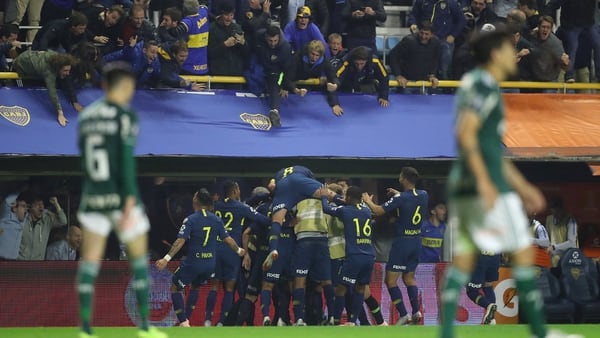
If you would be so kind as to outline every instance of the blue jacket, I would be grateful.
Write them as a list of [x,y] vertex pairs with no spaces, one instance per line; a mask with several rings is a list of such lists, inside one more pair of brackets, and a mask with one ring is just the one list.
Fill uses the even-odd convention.
[[[306,29],[301,30],[297,28],[295,21],[288,23],[285,28],[284,32],[284,36],[291,46],[294,52],[301,53],[303,49],[310,41],[314,40],[318,40],[322,42],[324,46],[328,46],[325,40],[318,27],[314,23],[310,22]],[[329,57],[330,53],[328,48],[326,48],[326,56]]]
[[123,49],[106,55],[103,58],[105,63],[116,61],[124,61],[129,62],[132,66],[132,70],[136,76],[138,87],[150,87],[157,83],[160,79],[160,73],[161,69],[158,55],[152,63],[148,63],[143,51],[143,42],[138,42],[133,48],[126,44]]
[[461,33],[465,27],[466,21],[463,12],[459,4],[456,0],[441,0],[437,1],[431,0],[415,0],[409,19],[409,25],[415,24],[418,25],[424,21],[430,21],[433,26],[433,33],[441,40],[445,40],[450,34],[456,39]]

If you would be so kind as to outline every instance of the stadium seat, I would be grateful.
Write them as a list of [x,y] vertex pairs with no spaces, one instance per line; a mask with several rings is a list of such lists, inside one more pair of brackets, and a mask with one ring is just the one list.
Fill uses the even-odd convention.
[[561,288],[559,280],[546,268],[538,268],[539,275],[536,281],[537,287],[542,293],[544,300],[544,310],[548,323],[573,323],[575,320],[574,316],[575,312],[575,304],[571,301],[564,298],[561,294]]
[[579,249],[569,249],[564,255],[561,260],[562,280],[565,291],[565,297],[575,303],[577,322],[590,323],[600,323],[600,287],[598,284],[596,268],[595,266],[590,266],[590,262]]
[[386,40],[386,49],[389,51],[395,47],[400,41],[400,37],[396,36],[388,36]]
[[385,54],[385,38],[382,36],[376,36],[376,46],[377,50],[376,52],[379,57],[383,57]]

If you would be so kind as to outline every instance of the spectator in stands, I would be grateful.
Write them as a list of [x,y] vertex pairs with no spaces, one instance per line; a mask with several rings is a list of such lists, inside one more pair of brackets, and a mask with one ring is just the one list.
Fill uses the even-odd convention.
[[534,33],[532,44],[535,47],[531,55],[532,73],[532,80],[537,81],[554,82],[558,80],[558,76],[562,68],[566,69],[570,62],[569,57],[564,51],[561,41],[551,32],[555,21],[549,16],[542,16],[538,25],[538,31]]
[[105,8],[109,8],[114,6],[118,6],[128,9],[126,8],[131,8],[133,4],[133,0],[92,0],[93,4],[94,5]]
[[518,64],[518,74],[515,78],[511,78],[510,80],[523,81],[532,81],[531,68],[531,54],[534,49],[533,45],[526,39],[521,36],[521,31],[522,26],[514,25],[509,25],[508,27],[509,31],[513,34],[513,41],[515,49],[517,53],[516,55]]
[[[39,26],[41,18],[41,12],[44,0],[16,0],[16,17],[12,24],[20,25],[26,13],[28,16],[28,24],[31,26]],[[29,29],[26,34],[26,42],[32,42],[37,32],[37,29]]]
[[130,7],[129,16],[123,22],[120,38],[123,41],[129,41],[131,37],[136,36],[138,41],[148,41],[152,40],[156,41],[157,39],[155,32],[156,30],[154,24],[145,18],[145,10],[141,5],[137,4]]
[[160,85],[172,88],[183,88],[187,90],[198,91],[205,89],[205,86],[201,84],[188,81],[183,78],[179,75],[182,67],[189,54],[187,44],[183,41],[177,41],[169,46],[163,46],[159,48],[159,60],[161,69],[160,76]]
[[[561,8],[560,21],[560,26],[565,50],[571,61],[575,61],[579,45],[582,39],[585,39],[587,43],[591,43],[592,48],[594,52],[595,74],[597,79],[600,79],[600,26],[594,22],[595,11],[597,4],[597,0],[581,0],[577,1],[551,0],[546,8],[548,12]],[[565,82],[575,82],[574,78],[575,62],[571,62],[566,69]]]
[[526,15],[526,25],[530,32],[526,38],[531,35],[531,31],[537,28],[540,18],[540,14],[537,9],[536,0],[519,0],[518,4],[518,8]]
[[[425,21],[420,24],[418,33],[405,36],[392,50],[390,54],[390,64],[392,73],[396,75],[396,79],[401,87],[405,89],[408,81],[416,81],[421,80],[430,81],[433,87],[437,87],[438,83],[437,76],[439,65],[441,46],[439,39],[433,35],[432,29],[432,25],[430,21]],[[419,93],[422,88],[415,88]],[[410,90],[407,92],[415,92]]]
[[546,224],[550,237],[550,246],[548,247],[548,251],[551,255],[552,259],[552,266],[555,267],[559,265],[560,259],[565,252],[569,249],[578,247],[578,228],[577,223],[573,216],[565,209],[563,200],[559,197],[550,200],[549,207],[550,214],[546,220]]
[[354,49],[349,52],[346,60],[337,72],[337,75],[340,81],[340,91],[369,94],[378,93],[378,104],[383,107],[388,107],[389,103],[388,99],[389,93],[389,82],[388,75],[381,61],[377,58],[373,56],[373,51],[366,47],[362,46]]
[[492,5],[493,6],[491,6],[493,10],[499,18],[503,19],[507,18],[511,10],[517,8],[518,2],[518,0],[493,0]]
[[417,24],[424,21],[431,21],[433,34],[440,40],[441,45],[440,74],[440,79],[449,79],[450,73],[449,74],[455,47],[455,40],[462,32],[466,24],[465,17],[457,0],[439,1],[438,2],[422,0],[416,0],[412,9],[408,22],[410,25],[411,32],[415,33],[417,30]]
[[[289,43],[285,40],[281,31],[277,26],[270,26],[267,29],[257,48],[257,55],[258,61],[264,70],[265,84],[269,101],[269,115],[272,125],[279,128],[281,125],[280,117],[281,89],[287,89],[291,87],[289,84],[289,75],[286,79],[285,75],[290,73],[294,65],[291,47]],[[306,94],[306,91],[302,92],[298,90],[297,94]],[[282,82],[282,79],[286,80]]]
[[56,214],[45,209],[44,202],[41,197],[35,196],[32,200],[28,215],[26,217],[19,252],[18,260],[44,260],[49,237],[51,230],[63,226],[67,224],[67,218],[65,213],[59,203],[57,197],[51,197],[49,200],[50,204],[56,209]]
[[332,67],[335,72],[341,67],[345,57],[348,51],[343,47],[342,42],[342,37],[337,33],[331,33],[328,38],[328,45],[330,53],[329,63],[330,63]]
[[8,71],[9,69],[7,57],[12,59],[16,58],[17,54],[17,49],[21,47],[21,43],[17,39],[19,31],[18,26],[10,24],[6,24],[1,27],[0,32],[0,71]]
[[319,29],[311,20],[311,9],[307,6],[303,6],[298,11],[295,21],[288,23],[284,31],[284,36],[286,40],[291,45],[293,52],[299,53],[311,40],[319,40],[325,45],[326,43]]
[[6,197],[0,206],[0,260],[16,260],[18,257],[19,251],[26,215],[28,208],[26,199],[24,194],[14,194]]
[[178,9],[174,7],[168,7],[163,13],[161,22],[156,32],[157,38],[163,46],[167,46],[179,40],[176,36],[171,35],[169,31],[177,26],[180,22],[182,18],[182,12]]
[[102,61],[99,50],[93,43],[85,42],[77,45],[71,53],[78,61],[72,68],[71,73],[71,77],[75,88],[80,88],[92,86],[99,87],[101,82],[100,73],[101,75]]
[[78,102],[74,87],[69,75],[72,67],[76,63],[76,59],[72,56],[68,54],[62,54],[51,51],[35,51],[27,50],[18,56],[13,63],[13,70],[18,73],[20,77],[34,79],[43,79],[48,90],[48,94],[51,102],[57,113],[57,120],[60,125],[64,127],[68,122],[64,115],[63,110],[58,98],[57,87],[62,87],[67,93],[67,97],[77,112],[81,111],[83,108]]
[[518,9],[511,9],[513,10],[509,11],[506,17],[506,25],[509,26],[513,26],[521,28],[524,28],[526,25],[526,21],[527,19],[525,13]]
[[221,8],[216,19],[210,26],[209,32],[208,55],[208,61],[211,75],[242,76],[244,69],[245,61],[249,56],[249,48],[247,43],[241,26],[234,22],[234,8],[226,2],[221,4]]
[[143,88],[153,87],[157,85],[161,78],[160,74],[161,70],[160,63],[158,57],[158,43],[153,40],[138,42],[135,36],[130,39],[128,44],[123,49],[104,56],[104,62],[107,63],[117,61],[126,61],[132,65],[132,71],[136,77],[136,86]]
[[[456,79],[461,79],[464,74],[476,67],[476,62],[473,56],[472,49],[469,41],[468,41],[459,46],[455,53],[452,66],[453,76]],[[492,24],[487,23],[483,25],[480,32],[488,32],[495,31],[496,27]]]
[[170,33],[176,37],[185,36],[189,53],[188,57],[182,68],[182,72],[186,74],[197,75],[203,75],[208,73],[208,54],[207,50],[208,44],[209,25],[208,18],[208,8],[205,6],[200,6],[196,0],[184,0],[183,7],[183,13],[184,17],[180,23]]
[[328,8],[326,0],[306,0],[304,5],[310,8],[312,15],[312,21],[318,26],[321,33],[323,37],[327,36],[329,28],[330,22],[329,16],[330,17]]
[[260,0],[248,0],[248,9],[243,16],[243,19],[241,23],[242,28],[245,33],[246,40],[252,50],[254,50],[258,42],[257,37],[259,30],[265,30],[271,24],[271,0],[266,0],[263,2]]
[[138,5],[142,6],[142,7],[146,12],[149,8],[149,7],[151,0],[133,0],[133,5]]
[[472,0],[470,6],[464,13],[466,20],[466,24],[465,29],[463,32],[463,37],[465,37],[465,40],[470,36],[472,32],[478,32],[484,24],[493,24],[499,21],[498,17],[491,6],[487,5],[486,0]]
[[344,8],[342,12],[342,17],[346,24],[347,36],[346,47],[350,50],[360,46],[365,46],[369,48],[373,51],[377,51],[376,44],[376,26],[377,22],[385,22],[387,17],[382,0],[347,0]]
[[285,28],[290,22],[294,21],[295,18],[297,14],[304,5],[305,7],[305,0],[286,0],[284,1],[288,4],[284,7],[286,7],[287,13],[281,13],[280,16],[280,23],[282,23],[281,27]]
[[530,224],[533,236],[532,239],[532,245],[535,252],[535,265],[546,268],[551,268],[551,263],[550,256],[548,252],[548,248],[550,247],[550,242],[548,233],[544,225],[542,224],[533,217],[536,215],[530,215]]
[[41,14],[41,19],[40,24],[42,27],[55,20],[64,19],[70,17],[74,9],[75,1],[71,0],[45,0],[42,7]]
[[32,49],[41,51],[48,50],[53,50],[59,52],[66,52],[70,53],[77,44],[86,41],[86,36],[85,34],[88,21],[86,16],[79,12],[73,12],[69,18],[55,20],[48,23],[40,29],[33,40]]
[[120,34],[120,23],[125,16],[125,13],[121,6],[114,6],[110,8],[93,7],[93,6],[83,11],[83,13],[88,17],[88,40],[92,41],[100,46],[100,50],[103,55],[110,53],[116,50],[118,46],[124,42],[119,40]]
[[80,227],[75,225],[70,225],[67,230],[66,238],[55,242],[49,245],[46,251],[45,259],[55,261],[59,260],[66,261],[72,261],[76,260],[79,249],[81,245],[82,239],[82,233]]
[[295,64],[294,71],[290,72],[291,91],[297,92],[297,88],[296,81],[316,78],[320,78],[320,86],[322,86],[326,95],[328,104],[332,109],[333,114],[340,117],[343,113],[343,110],[339,103],[338,97],[336,92],[340,82],[336,76],[335,71],[325,56],[325,47],[321,41],[317,40],[312,40],[302,52],[295,55]]

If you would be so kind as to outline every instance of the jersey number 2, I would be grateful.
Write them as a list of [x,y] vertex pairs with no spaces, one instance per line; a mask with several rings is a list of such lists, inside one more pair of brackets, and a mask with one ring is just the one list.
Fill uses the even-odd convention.
[[224,214],[222,214],[222,212],[218,210],[216,212],[215,210],[215,215],[224,220],[225,222],[225,229],[228,231],[232,231],[232,225],[234,218],[234,216],[232,212],[227,212]]
[[109,164],[109,158],[107,150],[103,148],[104,138],[102,135],[95,134],[87,136],[85,144],[86,156],[86,168],[90,178],[94,181],[107,181],[110,175]]

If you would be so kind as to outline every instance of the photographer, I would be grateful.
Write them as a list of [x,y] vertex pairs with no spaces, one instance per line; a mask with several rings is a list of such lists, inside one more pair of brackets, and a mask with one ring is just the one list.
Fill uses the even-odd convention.
[[211,75],[242,76],[244,65],[244,61],[248,56],[248,45],[241,27],[239,24],[233,22],[234,16],[234,9],[229,3],[223,3],[220,7],[219,14],[214,22],[210,26],[209,30],[208,53],[209,70]]

